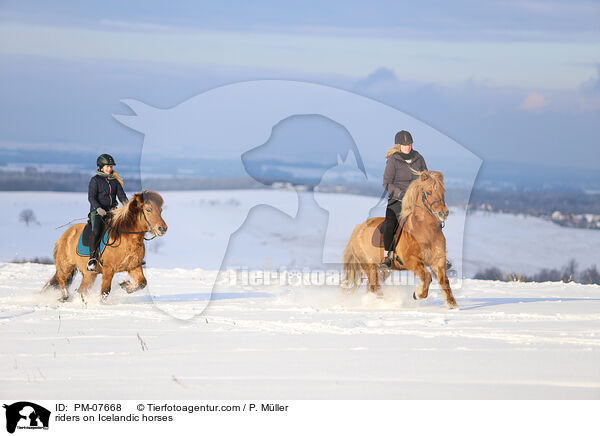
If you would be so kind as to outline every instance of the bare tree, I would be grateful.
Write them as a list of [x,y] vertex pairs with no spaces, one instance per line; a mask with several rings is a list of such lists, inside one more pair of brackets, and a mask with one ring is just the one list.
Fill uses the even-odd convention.
[[566,265],[563,270],[563,276],[562,281],[567,282],[575,281],[575,279],[577,271],[577,263],[574,258],[571,258]]
[[20,212],[19,219],[20,222],[24,222],[28,227],[31,224],[36,224],[40,225],[36,218],[35,214],[32,209],[25,209]]
[[582,271],[580,276],[581,278],[581,283],[588,284],[599,284],[600,286],[600,273],[597,268],[595,264],[590,267],[583,271]]

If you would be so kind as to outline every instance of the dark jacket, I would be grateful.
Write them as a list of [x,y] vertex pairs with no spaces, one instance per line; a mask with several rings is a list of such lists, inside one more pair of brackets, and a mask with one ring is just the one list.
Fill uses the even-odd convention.
[[114,178],[110,178],[99,175],[96,175],[90,179],[88,193],[88,199],[90,203],[90,212],[100,207],[107,211],[117,206],[116,196],[122,203],[127,201],[127,197],[119,181]]
[[412,158],[407,160],[403,159],[400,153],[397,152],[390,156],[387,160],[383,178],[383,186],[387,191],[389,200],[401,200],[403,197],[410,183],[418,177],[411,171],[411,168],[418,171],[427,171],[427,167],[424,159],[414,148],[412,151]]

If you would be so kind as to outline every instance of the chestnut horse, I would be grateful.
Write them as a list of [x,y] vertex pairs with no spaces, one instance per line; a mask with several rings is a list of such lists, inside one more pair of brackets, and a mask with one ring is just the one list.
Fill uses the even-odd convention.
[[[442,172],[436,171],[414,172],[419,176],[409,186],[403,198],[400,221],[407,218],[393,256],[401,259],[403,266],[394,260],[393,269],[409,270],[419,277],[421,282],[417,290],[413,295],[414,300],[427,298],[432,277],[426,266],[430,267],[441,286],[448,308],[454,309],[458,307],[451,290],[446,272],[447,261],[446,256],[446,240],[441,230],[449,212],[444,200],[445,191]],[[384,256],[383,247],[374,246],[372,242],[373,233],[385,218],[378,217],[369,219],[355,227],[343,255],[344,272],[343,283],[348,289],[355,289],[362,281],[364,272],[367,278],[367,290],[381,295],[379,280],[384,281],[391,272],[387,269],[380,270],[379,266]]]
[[68,289],[77,270],[84,275],[78,291],[82,299],[93,284],[98,273],[102,273],[101,296],[103,300],[110,294],[112,277],[118,272],[127,271],[134,281],[125,281],[119,284],[129,294],[145,287],[147,283],[142,267],[142,263],[145,254],[144,237],[147,231],[157,236],[163,236],[167,230],[167,226],[161,216],[163,201],[162,197],[157,193],[152,191],[144,191],[135,194],[132,198],[119,208],[107,213],[106,223],[109,230],[108,242],[101,258],[102,265],[98,264],[99,272],[89,271],[85,268],[90,256],[79,256],[76,251],[79,239],[86,224],[76,224],[68,228],[56,242],[53,253],[56,267],[56,273],[45,286],[43,290],[51,288],[59,288],[62,293],[60,301],[66,301],[69,297]]

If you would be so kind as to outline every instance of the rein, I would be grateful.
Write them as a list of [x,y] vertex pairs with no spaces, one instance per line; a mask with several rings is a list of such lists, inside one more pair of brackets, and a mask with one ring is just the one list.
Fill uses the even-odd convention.
[[[432,202],[429,202],[424,190],[422,190],[422,201],[425,207],[429,212],[430,213],[437,218],[436,214],[433,212],[432,207],[435,203],[442,201],[443,199],[442,197]],[[440,225],[442,229],[445,225],[445,222],[441,220]]]

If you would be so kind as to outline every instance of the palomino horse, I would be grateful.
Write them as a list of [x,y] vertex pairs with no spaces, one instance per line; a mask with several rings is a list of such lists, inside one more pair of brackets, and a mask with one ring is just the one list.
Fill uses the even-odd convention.
[[[446,241],[442,231],[442,226],[449,213],[444,201],[445,188],[443,182],[443,173],[436,171],[414,172],[419,176],[409,186],[403,198],[400,220],[407,219],[396,247],[395,256],[399,257],[403,264],[394,261],[394,268],[412,271],[422,282],[412,297],[416,299],[423,299],[427,297],[432,278],[426,266],[430,267],[441,286],[448,308],[454,309],[458,307],[451,290],[446,272],[447,263],[446,254]],[[373,234],[385,218],[376,217],[359,224],[354,230],[343,254],[344,272],[344,283],[348,289],[355,289],[362,281],[362,271],[367,275],[367,290],[381,295],[379,279],[385,280],[391,271],[380,271],[378,267],[384,256],[383,247],[375,246],[372,242]]]
[[[110,294],[112,277],[118,272],[127,271],[134,281],[124,281],[119,285],[130,294],[145,287],[147,282],[142,269],[142,263],[145,253],[144,236],[147,231],[157,236],[163,236],[167,230],[167,226],[161,216],[163,201],[162,197],[157,193],[152,191],[144,191],[136,194],[122,206],[108,214],[107,225],[109,232],[108,242],[102,256],[102,264],[99,268],[102,275],[101,296],[104,300]],[[86,224],[80,223],[69,227],[55,243],[53,254],[57,271],[43,289],[58,288],[62,291],[61,301],[66,301],[69,297],[68,289],[77,270],[84,275],[78,291],[82,299],[93,284],[98,273],[89,271],[85,268],[90,257],[78,255],[76,251],[79,238]]]

